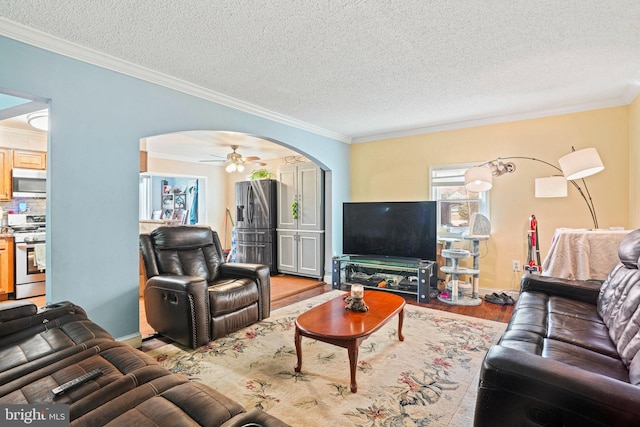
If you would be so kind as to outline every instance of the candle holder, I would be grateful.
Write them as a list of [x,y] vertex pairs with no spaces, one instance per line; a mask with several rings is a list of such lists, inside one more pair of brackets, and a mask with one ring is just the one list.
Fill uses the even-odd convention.
[[364,302],[363,295],[364,297],[364,289],[362,285],[351,285],[351,295],[345,297],[344,300],[347,304],[346,308],[347,310],[364,312],[368,311],[368,306]]

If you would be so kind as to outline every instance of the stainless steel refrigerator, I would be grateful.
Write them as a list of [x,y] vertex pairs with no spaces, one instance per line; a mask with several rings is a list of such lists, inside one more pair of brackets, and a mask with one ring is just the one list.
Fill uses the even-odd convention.
[[236,257],[236,262],[264,264],[269,266],[272,275],[277,273],[277,264],[276,260],[277,248],[276,230],[277,220],[276,210],[277,204],[277,184],[275,180],[269,179],[246,181],[236,183],[235,191],[236,199],[236,225],[237,241],[236,246],[237,250]]

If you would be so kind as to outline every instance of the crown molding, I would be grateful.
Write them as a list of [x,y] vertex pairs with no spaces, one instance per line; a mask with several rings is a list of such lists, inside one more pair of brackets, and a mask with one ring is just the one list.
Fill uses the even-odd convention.
[[100,52],[71,42],[2,17],[0,17],[0,35],[59,54],[94,65],[156,84],[248,113],[273,121],[315,134],[346,143],[351,143],[351,138],[346,135],[328,130],[260,107],[256,105],[231,97],[141,66],[136,65]]
[[637,87],[634,96],[629,89],[620,97],[550,109],[502,115],[473,118],[452,122],[445,122],[427,125],[418,128],[408,129],[402,129],[395,131],[357,135],[352,137],[352,143],[359,143],[426,134],[475,127],[505,123],[546,117],[587,111],[605,108],[609,108],[629,105],[640,91],[640,87]]

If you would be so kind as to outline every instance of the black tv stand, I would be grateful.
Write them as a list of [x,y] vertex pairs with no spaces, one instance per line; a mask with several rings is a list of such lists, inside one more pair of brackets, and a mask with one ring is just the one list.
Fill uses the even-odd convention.
[[379,256],[362,256],[344,255],[332,258],[332,289],[342,289],[343,285],[361,284],[366,288],[404,294],[415,295],[419,302],[429,302],[431,280],[434,275],[434,262],[412,258],[399,258]]

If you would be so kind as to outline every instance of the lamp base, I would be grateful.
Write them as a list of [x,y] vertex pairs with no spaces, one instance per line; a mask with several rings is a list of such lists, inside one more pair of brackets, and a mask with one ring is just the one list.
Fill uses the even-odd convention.
[[363,298],[357,298],[350,296],[346,296],[344,299],[345,303],[347,303],[346,309],[348,310],[355,311],[364,312],[368,311],[368,307],[364,302]]

